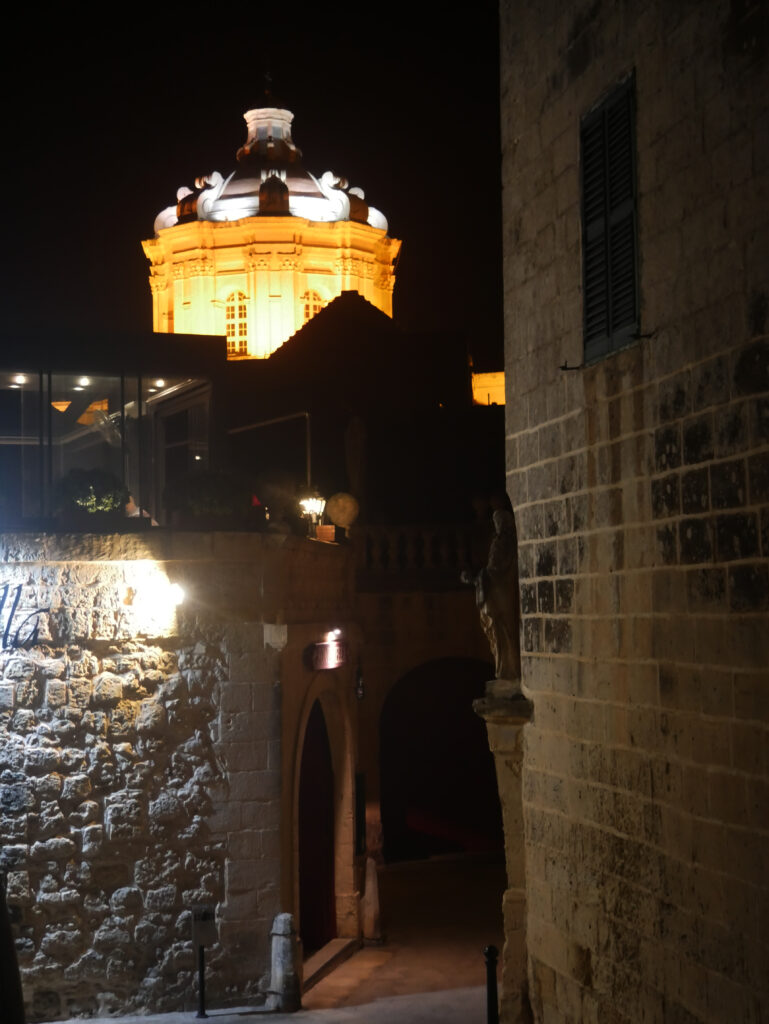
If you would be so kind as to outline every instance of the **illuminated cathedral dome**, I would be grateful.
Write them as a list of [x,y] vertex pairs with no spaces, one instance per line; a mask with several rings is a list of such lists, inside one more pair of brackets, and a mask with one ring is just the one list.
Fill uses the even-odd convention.
[[235,220],[272,213],[270,208],[265,209],[261,197],[272,182],[284,184],[288,195],[288,214],[319,222],[354,220],[387,231],[387,221],[383,214],[366,203],[362,188],[350,188],[345,180],[328,171],[317,178],[302,167],[302,154],[293,142],[291,134],[292,112],[281,108],[267,107],[250,110],[244,115],[248,129],[247,140],[237,153],[238,168],[225,178],[217,171],[196,180],[195,190],[184,188],[179,190],[177,205],[162,210],[155,222],[156,232],[179,222],[193,210],[197,219],[214,222]]
[[293,113],[275,104],[246,111],[247,139],[237,152],[237,168],[225,177],[218,170],[196,179],[194,188],[180,187],[176,204],[161,211],[155,219],[155,238],[142,243],[151,265],[150,282],[153,298],[153,322],[155,331],[227,335],[229,358],[255,358],[269,356],[322,307],[345,290],[354,290],[391,317],[394,264],[401,242],[388,236],[385,215],[367,204],[363,191],[328,170],[317,177],[303,167],[301,151],[294,144],[291,132]]

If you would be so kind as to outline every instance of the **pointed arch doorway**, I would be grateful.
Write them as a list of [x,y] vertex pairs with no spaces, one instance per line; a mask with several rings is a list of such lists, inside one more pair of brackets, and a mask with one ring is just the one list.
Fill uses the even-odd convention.
[[305,956],[309,956],[336,937],[335,848],[334,803],[334,776],[332,756],[327,725],[320,701],[316,699],[312,706],[305,731],[300,770],[298,813],[299,895],[301,933]]

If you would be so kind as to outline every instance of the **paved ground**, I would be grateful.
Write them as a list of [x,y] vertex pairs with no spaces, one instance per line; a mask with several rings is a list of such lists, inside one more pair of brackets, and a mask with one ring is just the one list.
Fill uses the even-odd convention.
[[501,898],[505,883],[503,862],[486,857],[446,858],[391,865],[379,871],[380,901],[385,945],[364,948],[306,994],[302,1003],[311,1009],[357,1005],[392,996],[485,986],[484,947],[492,943],[501,949],[502,937]]
[[[296,1014],[272,1014],[249,1008],[210,1011],[208,1015],[211,1024],[258,1024],[262,1021],[302,1024],[486,1024],[485,988],[462,988],[448,991],[395,996],[363,1005],[311,1010],[302,1009]],[[190,1012],[147,1016],[116,1018],[89,1018],[88,1024],[195,1024],[195,1013]],[[81,1018],[72,1024],[84,1024]]]
[[[502,945],[501,897],[504,886],[504,862],[488,857],[446,858],[388,866],[380,872],[380,899],[385,940],[382,945],[363,948],[305,994],[300,1015],[268,1014],[271,1021],[292,1021],[296,1024],[466,1024],[485,1024],[486,1012],[484,945]],[[252,1008],[208,1011],[212,1024],[251,1024],[266,1015]],[[194,1012],[120,1018],[121,1024],[189,1024],[196,1019]],[[91,1019],[89,1024],[115,1024],[115,1017],[97,1020]]]

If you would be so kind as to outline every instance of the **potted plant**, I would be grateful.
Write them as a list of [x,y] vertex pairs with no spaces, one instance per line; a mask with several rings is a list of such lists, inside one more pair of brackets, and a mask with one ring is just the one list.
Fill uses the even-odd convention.
[[128,499],[128,492],[121,480],[109,471],[96,468],[89,469],[73,468],[59,481],[57,489],[59,516],[64,525],[74,528],[99,531],[115,528],[125,520],[125,506]]

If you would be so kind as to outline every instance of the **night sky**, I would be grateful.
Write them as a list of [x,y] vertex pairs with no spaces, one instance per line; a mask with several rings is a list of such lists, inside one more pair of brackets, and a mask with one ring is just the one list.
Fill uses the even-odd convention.
[[156,212],[175,201],[176,188],[215,168],[226,174],[235,167],[235,152],[245,139],[244,110],[261,102],[265,71],[271,71],[274,95],[295,113],[294,139],[314,175],[330,169],[365,189],[367,199],[387,215],[391,234],[404,240],[395,292],[395,321],[410,331],[465,331],[478,369],[502,368],[497,35],[496,3],[482,0],[459,17],[447,15],[442,4],[376,5],[379,17],[339,6],[283,4],[284,15],[268,17],[266,4],[178,5],[150,15],[146,6],[103,7],[105,21],[95,23],[69,4],[43,17],[33,5],[21,16],[14,37],[7,36],[4,71],[4,302],[0,321],[5,329],[65,325],[90,331],[151,329],[151,303],[141,239],[151,237]]

